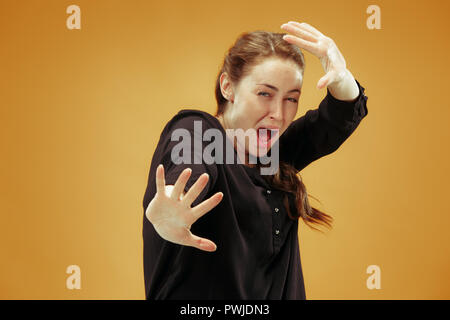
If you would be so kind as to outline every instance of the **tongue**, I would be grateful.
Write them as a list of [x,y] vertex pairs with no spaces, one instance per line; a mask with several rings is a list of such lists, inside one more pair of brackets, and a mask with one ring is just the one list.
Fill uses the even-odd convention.
[[266,142],[269,140],[270,140],[270,130],[265,129],[262,129],[258,130],[259,135],[258,137],[261,141]]

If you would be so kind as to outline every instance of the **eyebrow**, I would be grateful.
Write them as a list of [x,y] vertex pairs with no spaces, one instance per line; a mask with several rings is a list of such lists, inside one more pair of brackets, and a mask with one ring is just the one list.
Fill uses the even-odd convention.
[[[276,91],[279,91],[277,90],[279,89],[274,86],[269,84],[261,83],[256,84],[259,85],[264,85]],[[289,91],[288,92],[288,93],[292,92],[296,92],[301,93],[301,90],[297,89],[293,89]]]

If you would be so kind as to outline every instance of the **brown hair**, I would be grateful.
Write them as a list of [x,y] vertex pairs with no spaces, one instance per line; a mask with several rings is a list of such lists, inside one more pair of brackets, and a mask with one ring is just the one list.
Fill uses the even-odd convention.
[[[294,61],[303,74],[305,66],[305,60],[300,48],[286,41],[282,38],[286,33],[276,33],[265,31],[254,31],[252,32],[246,32],[240,35],[233,46],[228,50],[216,80],[215,95],[218,106],[217,111],[215,116],[217,117],[224,113],[228,101],[222,94],[220,83],[220,77],[223,72],[227,73],[231,82],[237,86],[241,79],[249,74],[253,66],[257,65],[267,58],[272,57],[278,57],[287,60]],[[287,192],[284,198],[284,205],[291,219],[296,220],[301,217],[307,225],[313,229],[322,231],[313,227],[312,224],[321,224],[331,228],[332,217],[321,211],[310,206],[308,198],[308,194],[300,176],[294,167],[284,162],[280,162],[279,170],[273,175],[263,175],[264,179],[274,188]],[[294,198],[295,208],[292,208],[289,204],[289,197]]]

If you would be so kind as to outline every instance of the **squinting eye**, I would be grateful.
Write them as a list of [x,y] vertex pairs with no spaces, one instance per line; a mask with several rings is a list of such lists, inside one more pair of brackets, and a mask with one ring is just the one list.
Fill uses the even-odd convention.
[[[296,103],[299,101],[294,98],[289,98],[287,99],[292,99],[290,100],[294,103]],[[265,92],[259,92],[258,95],[262,95],[266,94],[270,96],[269,93]]]

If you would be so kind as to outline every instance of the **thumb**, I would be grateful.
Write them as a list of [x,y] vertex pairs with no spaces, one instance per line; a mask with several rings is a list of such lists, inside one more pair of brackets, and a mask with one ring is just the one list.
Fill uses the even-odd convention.
[[217,247],[214,242],[210,240],[196,236],[191,233],[190,236],[187,241],[186,245],[194,247],[201,250],[206,251],[212,252],[216,250],[218,248]]
[[332,75],[331,72],[329,72],[325,75],[318,81],[317,86],[318,89],[321,89],[329,85],[331,82]]

